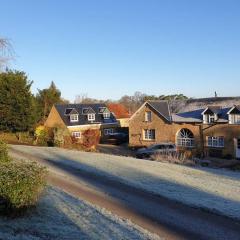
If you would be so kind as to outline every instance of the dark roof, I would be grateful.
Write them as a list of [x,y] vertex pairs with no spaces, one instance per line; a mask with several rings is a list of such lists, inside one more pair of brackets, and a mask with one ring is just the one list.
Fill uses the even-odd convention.
[[[59,114],[62,119],[67,126],[84,125],[101,123],[99,124],[110,123],[117,123],[117,121],[113,114],[110,114],[110,118],[108,119],[104,119],[101,111],[99,112],[100,107],[101,108],[106,108],[108,107],[104,104],[98,103],[100,104],[56,104],[55,107]],[[70,114],[79,114],[78,118],[78,122],[70,122]],[[92,122],[88,121],[87,115],[88,113],[92,113],[96,114],[95,117],[95,121]],[[84,108],[84,112],[83,114],[83,110]]]
[[65,115],[74,114],[79,114],[77,110],[74,108],[67,114],[68,111],[65,111]]
[[[210,106],[204,106],[201,108],[197,108],[191,111],[188,111],[176,113],[171,113],[169,109],[169,105],[168,101],[147,101],[146,104],[147,104],[161,116],[168,120],[169,122],[188,123],[202,123],[203,121],[203,113],[206,114],[217,114],[218,118],[216,122],[219,123],[227,123],[228,121],[228,113],[233,107]],[[236,110],[240,112],[240,106],[234,106]]]
[[222,108],[220,107],[222,106],[209,106],[202,111],[206,113],[206,114],[209,113],[219,114],[220,113]]
[[[202,113],[207,109],[214,113],[218,115],[218,120],[215,122],[222,123],[228,122],[228,111],[232,108],[224,108],[218,107],[214,108],[210,107],[212,108],[198,109],[193,111],[178,113],[172,115],[173,122],[187,122],[196,123],[200,123],[204,120],[203,119]],[[208,113],[206,110],[206,114]]]
[[168,121],[170,122],[171,120],[171,113],[170,113],[168,101],[147,101],[147,104],[154,109],[154,110]]
[[240,112],[240,106],[236,106],[236,105],[232,107],[229,111],[230,113],[235,114],[239,114]]

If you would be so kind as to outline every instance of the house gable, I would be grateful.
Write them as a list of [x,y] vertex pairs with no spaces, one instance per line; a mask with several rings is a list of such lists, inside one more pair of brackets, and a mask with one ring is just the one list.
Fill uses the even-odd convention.
[[171,116],[168,103],[167,101],[147,101],[134,113],[130,119],[130,121],[134,121],[134,120],[138,114],[139,115],[142,111],[146,112],[147,111],[146,108],[150,111],[154,113],[156,115],[161,119],[169,123],[171,122]]
[[53,106],[45,123],[44,126],[51,128],[56,127],[66,127],[66,125],[59,114],[59,112],[57,110],[55,106]]

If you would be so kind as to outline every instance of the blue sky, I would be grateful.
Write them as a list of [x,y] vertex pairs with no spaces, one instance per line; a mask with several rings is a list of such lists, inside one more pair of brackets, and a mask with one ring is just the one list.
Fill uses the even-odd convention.
[[220,96],[239,96],[240,73],[240,0],[203,0],[199,1],[187,0],[70,0],[43,0],[39,1],[25,0],[12,0],[4,1],[0,0],[1,11],[0,18],[0,36],[11,38],[17,57],[11,67],[20,70],[24,70],[34,82],[33,91],[47,87],[53,79],[62,92],[63,97],[73,101],[77,94],[87,93],[89,97],[104,99],[117,99],[125,94],[132,94],[137,91],[158,95],[165,94],[182,93],[191,97],[204,97],[213,96],[216,90]]

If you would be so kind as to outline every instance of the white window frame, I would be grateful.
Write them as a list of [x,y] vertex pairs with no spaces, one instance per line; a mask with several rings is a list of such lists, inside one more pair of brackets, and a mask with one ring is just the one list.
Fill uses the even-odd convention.
[[192,138],[178,138],[177,141],[177,146],[182,147],[194,147],[195,145],[195,140]]
[[89,113],[88,116],[88,121],[94,121],[95,119],[95,114],[91,113]]
[[106,136],[112,134],[114,132],[113,128],[107,128],[105,129],[104,130],[104,135]]
[[232,124],[240,124],[240,114],[229,114],[229,123]]
[[78,120],[78,114],[70,114],[70,122],[78,122],[79,118]]
[[210,124],[215,122],[215,115],[213,114],[209,114],[208,117],[208,123],[210,123]]
[[150,111],[146,111],[145,114],[145,122],[151,122],[152,120],[152,112]]
[[182,129],[178,132],[177,137],[176,145],[180,147],[194,147],[195,145],[195,139],[193,133],[192,134],[191,130],[187,129]]
[[109,119],[110,117],[110,113],[108,112],[104,113],[103,114],[103,118],[105,119]]
[[156,138],[156,133],[155,129],[144,129],[143,132],[143,139],[145,140],[149,140],[147,141],[151,140],[155,140]]
[[207,136],[207,146],[209,147],[224,148],[225,143],[224,138],[223,136],[214,137],[212,136]]
[[77,131],[73,131],[75,132],[72,132],[71,136],[72,134],[72,137],[80,139],[81,137],[81,132]]

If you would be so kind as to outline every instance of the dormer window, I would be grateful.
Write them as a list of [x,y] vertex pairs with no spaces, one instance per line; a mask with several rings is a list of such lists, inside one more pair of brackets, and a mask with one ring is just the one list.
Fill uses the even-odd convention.
[[240,107],[238,106],[233,106],[235,107],[231,108],[227,114],[228,114],[229,122],[229,124],[240,124]]
[[78,114],[70,114],[70,122],[78,122]]
[[217,121],[219,117],[219,115],[220,107],[209,107],[205,109],[202,113],[203,119],[203,123],[206,124],[212,124],[216,122],[217,122]]
[[103,118],[105,119],[109,119],[110,117],[110,113],[109,112],[105,112],[104,114],[103,112]]
[[214,123],[215,121],[215,115],[208,115],[208,123]]
[[232,124],[240,124],[240,114],[230,114],[229,117],[229,123]]
[[95,119],[95,114],[88,114],[88,121],[94,121]]
[[217,115],[215,114],[204,114],[203,117],[203,122],[206,124],[211,124],[217,121]]

